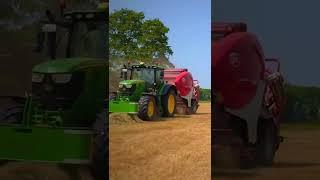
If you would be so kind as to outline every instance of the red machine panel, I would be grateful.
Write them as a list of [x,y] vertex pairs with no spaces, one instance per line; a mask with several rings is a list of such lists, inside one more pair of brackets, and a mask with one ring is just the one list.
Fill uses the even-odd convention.
[[188,69],[166,69],[164,72],[164,77],[165,81],[168,81],[168,83],[175,84],[181,96],[185,96],[189,94],[193,89],[193,79],[191,73],[186,70]]
[[[220,92],[223,97],[223,101],[224,105],[230,108],[240,108],[249,103],[253,98],[255,96],[259,80],[264,79],[264,57],[262,49],[255,35],[247,32],[237,32],[229,34],[221,39],[214,41],[212,48],[213,82],[214,91]],[[219,33],[223,33],[221,25]],[[226,30],[231,31],[227,27]]]

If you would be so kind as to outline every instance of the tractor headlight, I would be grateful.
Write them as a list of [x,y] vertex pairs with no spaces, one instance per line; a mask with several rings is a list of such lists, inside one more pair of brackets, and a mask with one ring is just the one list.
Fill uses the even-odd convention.
[[132,84],[128,84],[127,83],[126,88],[132,88]]
[[32,82],[34,82],[38,83],[42,82],[44,78],[44,74],[38,73],[33,73],[32,76]]
[[53,74],[52,76],[52,80],[56,83],[67,83],[71,81],[72,75],[73,74]]
[[124,85],[123,84],[119,84],[119,88],[123,88]]

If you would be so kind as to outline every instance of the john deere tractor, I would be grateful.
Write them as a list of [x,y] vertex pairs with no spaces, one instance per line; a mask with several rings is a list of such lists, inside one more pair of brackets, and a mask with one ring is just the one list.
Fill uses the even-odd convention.
[[124,80],[119,83],[119,88],[117,92],[113,92],[109,97],[109,112],[114,113],[125,113],[136,114],[140,119],[148,121],[155,120],[158,116],[169,117],[174,116],[176,105],[176,97],[177,91],[175,86],[170,84],[166,84],[164,80],[164,69],[160,67],[156,66],[146,65],[143,63],[135,65],[129,65],[129,67],[125,66],[121,72],[121,76]]
[[[48,60],[35,66],[32,71],[32,92],[26,93],[26,98],[13,98],[13,103],[6,110],[0,124],[0,159],[7,160],[39,161],[68,164],[84,164],[90,165],[93,175],[98,179],[107,179],[107,111],[107,45],[108,14],[107,3],[99,9],[92,11],[83,11],[63,12],[63,16],[58,20],[47,10],[47,20],[42,21],[38,41],[37,52],[43,52],[49,56]],[[66,47],[63,52],[59,51],[63,45]]]

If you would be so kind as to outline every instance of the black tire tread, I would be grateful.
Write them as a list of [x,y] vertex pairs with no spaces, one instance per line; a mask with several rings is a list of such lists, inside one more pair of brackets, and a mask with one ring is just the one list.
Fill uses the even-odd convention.
[[98,180],[106,180],[108,176],[107,172],[108,150],[108,146],[107,142],[108,142],[107,121],[108,114],[106,110],[103,112],[98,114],[97,117],[96,121],[94,125],[95,138],[94,139],[94,146],[95,146],[92,159],[91,168],[92,175]]
[[[273,164],[274,156],[275,158],[276,147],[275,142],[276,144],[276,128],[272,122],[271,120],[263,120],[261,124],[261,126],[259,126],[258,143],[257,152],[257,163],[260,165],[266,166],[270,166]],[[268,159],[267,155],[266,154],[266,150],[268,147],[266,140],[266,135],[268,135],[268,134],[272,136],[271,138],[273,138],[272,154],[272,158]]]
[[154,120],[156,113],[157,112],[154,112],[154,116],[153,117],[149,117],[148,114],[148,107],[149,101],[153,100],[154,102],[155,108],[156,110],[156,104],[155,100],[153,96],[142,96],[139,101],[138,103],[139,105],[138,114],[137,114],[140,119],[145,121],[149,121]]
[[[175,113],[176,109],[176,94],[173,89],[170,89],[168,93],[164,96],[162,102],[163,100],[163,117],[173,117]],[[169,113],[168,110],[168,103],[169,95],[172,94],[173,94],[175,99],[175,105],[173,113]]]

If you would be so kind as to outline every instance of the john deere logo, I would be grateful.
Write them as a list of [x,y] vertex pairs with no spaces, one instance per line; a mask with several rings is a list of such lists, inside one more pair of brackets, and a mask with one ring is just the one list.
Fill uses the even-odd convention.
[[239,53],[236,53],[234,52],[230,54],[229,57],[229,63],[230,63],[232,67],[237,68],[240,66],[240,58],[239,60],[240,56]]

